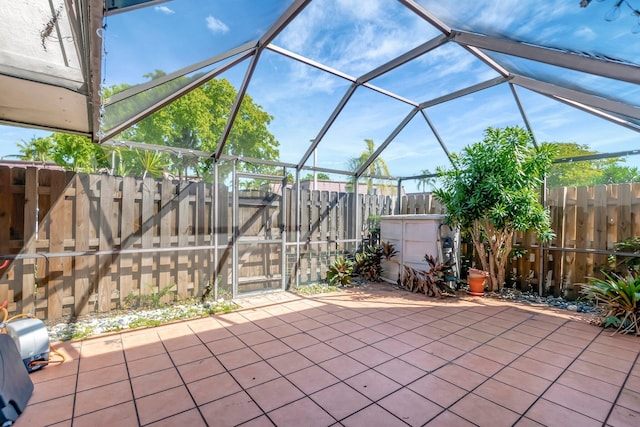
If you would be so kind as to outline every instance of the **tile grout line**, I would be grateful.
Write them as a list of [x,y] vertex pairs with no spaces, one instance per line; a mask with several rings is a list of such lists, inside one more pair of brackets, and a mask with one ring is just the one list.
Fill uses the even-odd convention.
[[70,427],[73,427],[75,416],[76,404],[76,400],[78,384],[80,372],[80,367],[82,356],[82,348],[84,344],[84,341],[81,341],[80,345],[80,349],[78,353],[78,365],[76,369],[76,379],[75,383],[73,399],[71,417],[70,423]]
[[629,379],[632,375],[632,371],[633,371],[640,360],[640,352],[638,352],[633,363],[632,363],[622,384],[619,389],[615,399],[611,406],[609,411],[602,425],[606,425],[613,412],[622,393]]
[[[262,414],[248,420],[242,422],[243,425],[248,422],[256,419],[264,415],[273,425],[277,425],[271,418],[268,413],[253,398],[247,391],[239,382],[231,372],[218,358],[211,350],[201,338],[196,331],[195,331],[188,325],[187,325],[191,331],[195,334],[197,338],[207,349],[223,368],[226,373],[230,375],[235,382],[241,389],[241,391],[247,394],[251,400],[260,410]],[[249,346],[241,340],[241,338],[232,331],[229,331],[225,325],[222,325],[223,328],[229,332],[235,337],[239,339],[260,358],[262,362],[266,363],[267,365],[273,369],[283,378],[294,387],[300,391],[303,395],[303,397],[287,403],[279,407],[273,409],[269,412],[271,412],[303,399],[306,397],[309,397],[305,392],[301,390],[287,378],[283,375],[265,359],[261,355],[257,353]],[[199,406],[195,401],[182,377],[178,369],[178,373],[183,381],[187,390],[194,401],[199,412],[207,427],[209,427],[208,422],[202,414]],[[268,331],[264,330],[261,326],[257,325],[250,319],[245,319],[249,322],[264,331],[268,333]],[[237,369],[254,364],[260,362],[254,362],[246,365],[240,366],[234,369]],[[206,403],[208,404],[224,398],[228,396],[225,396]],[[261,384],[265,384],[275,380],[278,378],[276,378],[270,380]],[[279,339],[274,337],[274,341],[280,341]],[[294,348],[290,353],[297,352]],[[230,396],[241,392],[237,392],[231,394]],[[221,354],[231,353],[230,352],[223,353]],[[326,413],[330,416],[332,415]],[[218,340],[214,340],[213,342]]]
[[[138,424],[140,427],[142,424],[140,419],[140,415],[138,410],[137,401],[133,388],[132,377],[129,368],[129,362],[127,359],[127,355],[124,347],[124,342],[122,342],[122,332],[119,335],[121,341],[123,345],[123,355],[125,363],[125,367],[127,371],[127,376],[132,396],[132,398]],[[156,330],[154,331],[158,339],[162,342],[161,338]]]
[[[603,329],[596,334],[582,350],[573,359],[565,368],[563,368],[561,373],[540,393],[534,401],[519,417],[514,424],[514,425],[521,421],[524,418],[526,418],[526,413],[530,411],[533,406],[542,399],[544,394],[554,385],[556,384],[559,378],[569,370],[569,369],[581,355],[585,353],[591,344],[593,344],[598,337],[603,333]],[[558,327],[555,332],[573,320],[568,319]],[[598,421],[592,417],[585,414],[581,414],[584,416]],[[566,407],[553,402],[551,402],[557,405],[562,407]],[[570,408],[566,408],[574,412],[577,412]],[[611,403],[612,407],[614,406],[614,403]]]
[[[499,337],[503,334],[512,330],[528,321],[532,320],[532,318],[538,314],[532,313],[526,318],[502,332],[498,335],[495,336],[489,340],[479,344],[479,345],[469,350],[464,351],[464,353],[456,357],[451,360],[447,361],[447,363],[435,369],[426,375],[429,375],[448,365],[453,363],[456,360],[468,354],[472,354],[473,350],[477,349],[484,345],[489,344],[489,342]],[[430,419],[427,424],[432,421],[446,411],[451,407],[463,399],[477,389],[482,385],[491,379],[493,379],[495,375],[502,371],[510,365],[506,364],[502,364],[503,366],[496,372],[489,376],[483,381],[479,384],[470,390],[468,390],[466,394],[455,401],[445,408],[440,412]],[[550,332],[544,337],[539,338],[536,344],[540,342],[547,337],[558,330],[562,326],[567,322],[557,326],[554,330]],[[507,308],[497,313],[487,317],[487,319],[492,318],[496,318],[495,316],[503,312],[511,309],[511,307],[507,307]],[[495,404],[510,411],[515,413],[516,412],[496,402],[490,401]],[[469,420],[458,414],[455,414],[462,418],[474,424],[473,421]],[[445,379],[437,377],[451,384],[456,385],[456,384],[451,383]],[[516,422],[522,418],[523,414],[519,414],[519,418]],[[533,346],[528,344],[524,344],[530,346],[529,351]],[[442,337],[437,340],[438,341],[446,337]],[[519,357],[522,357],[524,353],[519,355]],[[419,380],[421,378],[417,378],[414,382]],[[464,327],[459,330],[465,329],[467,327]],[[503,338],[508,340],[510,338]],[[496,381],[502,382],[503,381],[495,380]],[[451,333],[455,335],[455,332]],[[530,407],[526,409],[528,410]]]

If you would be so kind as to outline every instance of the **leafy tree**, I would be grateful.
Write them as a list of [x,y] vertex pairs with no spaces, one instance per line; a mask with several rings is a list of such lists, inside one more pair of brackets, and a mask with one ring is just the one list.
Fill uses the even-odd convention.
[[[144,119],[125,132],[126,137],[136,141],[200,151],[215,152],[237,94],[235,89],[227,79],[215,79],[181,97],[152,115]],[[225,153],[232,155],[270,160],[277,160],[279,156],[278,143],[268,130],[268,126],[273,117],[267,113],[247,94],[244,98],[225,146]],[[171,170],[175,175],[184,176],[191,170],[201,177],[206,175],[211,163],[194,157],[186,156],[171,156]],[[273,173],[273,167],[269,166],[239,162],[238,169],[246,171],[268,173]],[[148,77],[158,78],[162,73],[157,71]]]
[[[119,136],[127,140],[197,151],[215,152],[228,118],[230,110],[237,96],[235,88],[225,79],[218,80],[214,79],[185,95],[124,131]],[[70,170],[93,172],[103,167],[122,176],[127,173],[158,176],[165,170],[181,178],[193,173],[206,180],[211,177],[212,159],[203,159],[194,155],[172,154],[169,147],[166,152],[153,152],[148,155],[121,147],[104,148],[78,136],[55,133],[49,137],[38,139],[25,144],[21,147],[22,159],[45,161],[51,160]],[[253,101],[249,94],[245,96],[225,146],[225,153],[232,155],[272,160],[279,159],[279,144],[267,129],[272,117]],[[153,96],[143,93],[129,100],[112,105],[107,115],[108,127],[112,127],[144,106],[149,105],[160,93],[167,93],[194,78],[182,77],[155,89]],[[273,174],[276,169],[272,166],[239,162],[238,169],[253,172]],[[104,92],[107,98],[128,88],[127,84],[108,88]],[[154,80],[165,75],[163,71],[158,70],[144,76]],[[224,177],[231,170],[228,161],[220,169]]]
[[27,143],[18,145],[21,153],[20,158],[23,160],[52,161],[66,169],[77,172],[95,172],[102,168],[109,168],[109,160],[102,147],[94,143],[89,139],[83,136],[60,133],[54,133],[42,138],[34,138]]
[[543,177],[551,165],[556,150],[554,144],[543,144],[538,147],[534,146],[530,134],[520,127],[507,127],[503,129],[487,128],[483,140],[464,148],[460,155],[452,155],[453,169],[438,169],[438,177],[442,179],[442,187],[434,190],[434,194],[445,206],[449,223],[460,228],[471,236],[476,253],[482,264],[482,269],[489,273],[491,291],[505,284],[506,265],[511,251],[514,233],[520,231],[536,233],[543,242],[553,236],[549,215],[539,201],[539,193]]
[[[612,158],[587,160],[577,160],[570,162],[554,163],[551,167],[547,177],[547,187],[573,186],[577,186],[631,182],[638,179],[638,169],[635,167],[630,167],[619,164],[625,162],[625,159],[616,157]],[[557,159],[586,156],[598,154],[598,152],[590,149],[588,145],[584,145],[573,143],[554,143],[558,148]]]
[[[356,171],[369,160],[369,158],[375,153],[375,142],[371,139],[365,139],[366,149],[357,157],[353,157],[348,160],[348,170],[352,171]],[[388,167],[385,161],[380,157],[378,157],[368,166],[365,172],[368,175],[388,176],[390,175]],[[367,178],[367,191],[371,193],[374,186],[374,178]]]
[[[615,164],[611,164],[602,170],[602,176],[599,184],[606,184],[623,183],[638,182],[640,179],[640,172],[637,167],[622,166]],[[624,162],[624,159],[619,160]]]
[[30,161],[38,161],[43,164],[48,161],[53,161],[52,156],[53,142],[51,138],[34,138],[27,142],[18,143],[17,146],[20,152],[18,156],[21,160]]
[[[324,173],[318,173],[317,172],[316,177],[318,180],[330,180],[330,178],[328,174]],[[301,178],[301,181],[311,181],[315,178],[313,178],[313,174],[310,173],[305,176],[306,177]]]

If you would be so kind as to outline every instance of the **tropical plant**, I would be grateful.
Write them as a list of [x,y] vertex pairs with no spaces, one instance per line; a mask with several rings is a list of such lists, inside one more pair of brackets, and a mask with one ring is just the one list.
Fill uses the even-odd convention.
[[588,299],[592,300],[598,304],[602,304],[603,310],[601,320],[601,324],[605,327],[615,327],[616,331],[624,334],[633,333],[640,336],[640,276],[629,275],[625,276],[614,274],[605,274],[604,279],[592,278],[587,285],[583,286],[582,292]]
[[143,169],[143,173],[142,177],[144,178],[148,175],[154,177],[158,177],[162,176],[164,169],[168,166],[168,162],[163,154],[157,151],[141,150],[135,150],[139,163]]
[[429,189],[435,188],[436,180],[434,174],[427,169],[425,169],[420,172],[423,176],[417,180],[417,186],[418,190],[425,192]]
[[381,262],[383,255],[383,250],[381,245],[364,245],[361,252],[357,252],[355,255],[355,264],[354,273],[360,275],[366,280],[377,282],[381,280],[382,269]]
[[[624,265],[628,272],[637,272],[640,265],[640,257],[635,256],[611,255],[609,258],[609,263],[612,264],[615,271],[620,266]],[[640,254],[640,237],[636,236],[633,236],[616,243],[614,247],[615,251],[618,252],[632,254]],[[621,257],[621,261],[617,261],[620,259]]]
[[390,260],[398,254],[398,252],[395,248],[395,246],[391,243],[383,241],[381,241],[381,244],[383,255],[385,259]]
[[327,273],[327,279],[330,285],[335,286],[343,286],[345,287],[351,285],[352,276],[354,268],[354,262],[342,256],[338,256],[331,264]]
[[499,289],[505,284],[506,268],[512,248],[514,232],[534,232],[541,241],[547,241],[554,236],[548,211],[539,202],[542,181],[554,158],[555,148],[552,144],[534,145],[530,133],[519,127],[507,127],[503,129],[489,128],[485,131],[483,140],[466,147],[459,155],[451,155],[453,168],[446,170],[438,167],[438,173],[442,186],[432,192],[446,209],[448,223],[470,236],[483,270],[490,273],[489,290]]
[[[354,172],[358,170],[372,157],[376,150],[375,147],[375,142],[371,139],[365,139],[366,149],[357,157],[350,158],[348,161],[348,169]],[[387,164],[381,157],[376,157],[368,166],[364,172],[370,176],[389,176],[390,174]],[[368,177],[366,181],[368,193],[372,193],[374,186],[374,178]],[[378,183],[376,184],[384,186],[383,184]]]

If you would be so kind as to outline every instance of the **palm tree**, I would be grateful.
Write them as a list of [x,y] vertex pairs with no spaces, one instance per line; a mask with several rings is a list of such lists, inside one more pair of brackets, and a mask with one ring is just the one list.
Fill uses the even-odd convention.
[[[375,152],[375,142],[371,139],[365,139],[366,148],[358,157],[350,158],[348,161],[348,168],[352,171],[356,171],[369,160]],[[364,172],[368,175],[390,176],[390,173],[387,164],[381,157],[378,157],[370,163]],[[372,192],[374,184],[373,178],[367,178],[367,192]]]
[[[420,178],[419,177],[417,183],[417,187],[419,191],[421,190],[426,193],[428,188],[434,188],[436,181],[435,177],[433,176],[424,176]],[[423,175],[434,175],[427,169],[425,169],[420,172]]]

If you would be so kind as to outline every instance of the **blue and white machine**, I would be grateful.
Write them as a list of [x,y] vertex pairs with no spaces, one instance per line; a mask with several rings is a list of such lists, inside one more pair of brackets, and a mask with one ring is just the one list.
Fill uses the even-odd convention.
[[7,333],[14,341],[24,364],[29,373],[45,366],[48,363],[31,363],[35,361],[40,362],[48,362],[49,358],[50,348],[48,333],[45,325],[41,320],[34,318],[26,318],[22,319],[17,319],[9,322],[4,325]]

